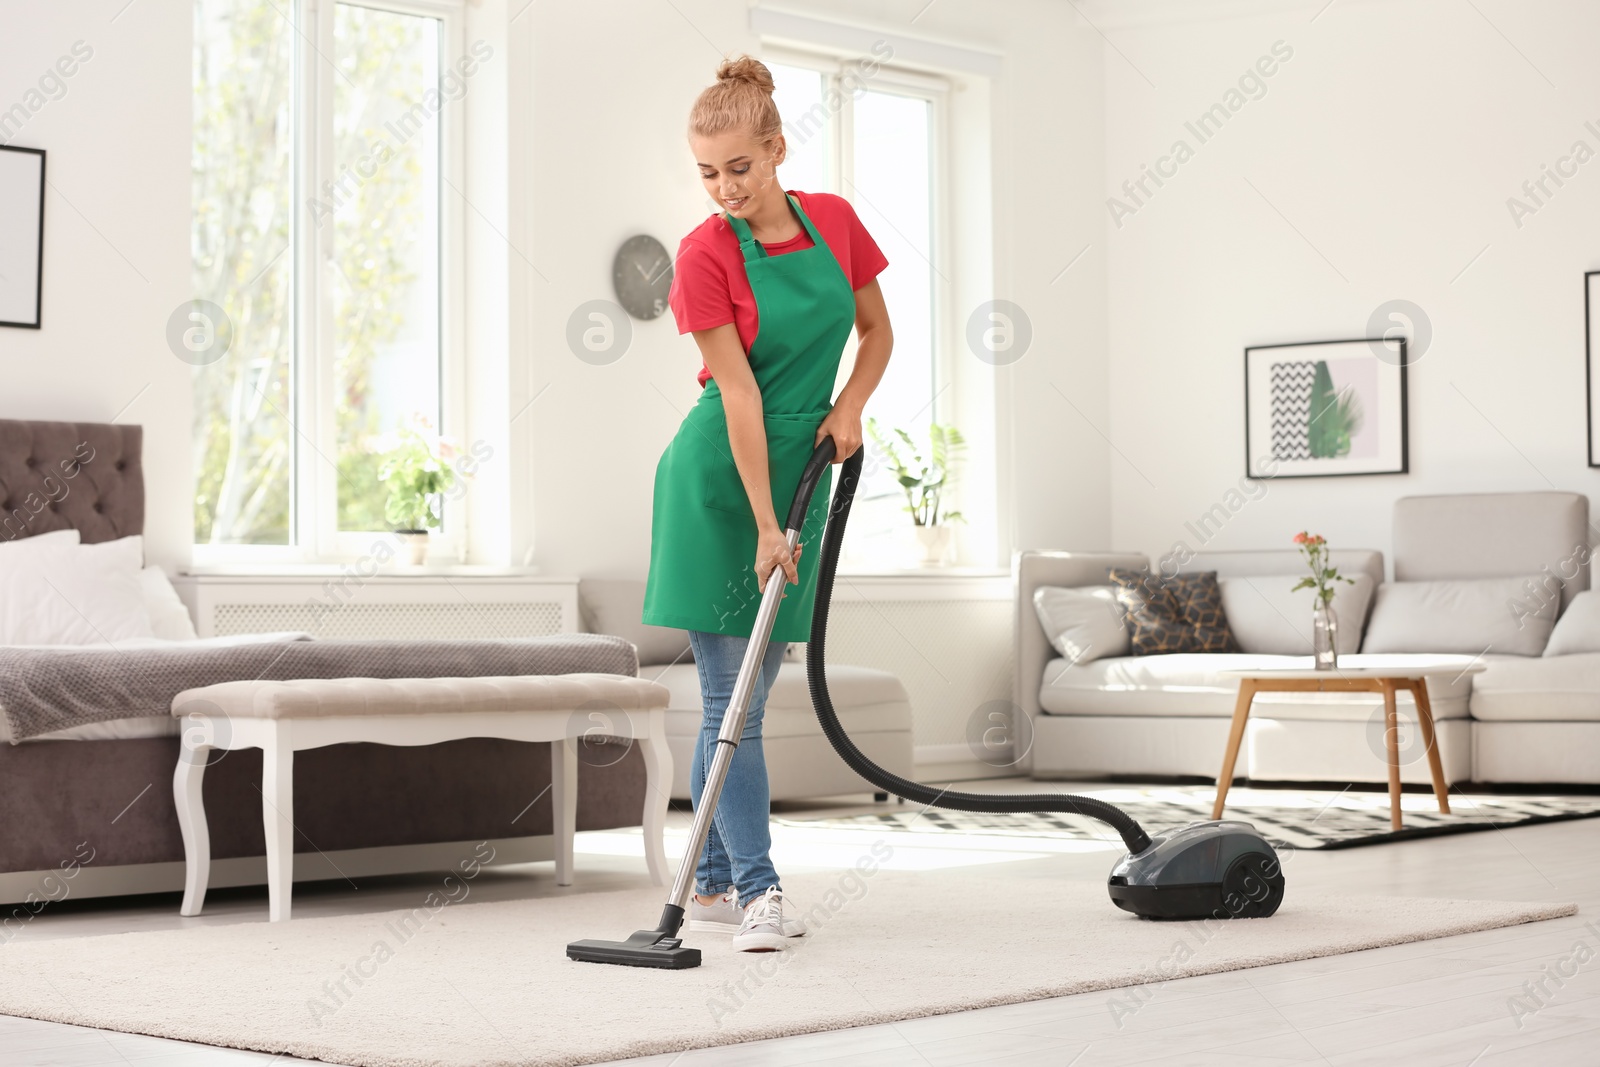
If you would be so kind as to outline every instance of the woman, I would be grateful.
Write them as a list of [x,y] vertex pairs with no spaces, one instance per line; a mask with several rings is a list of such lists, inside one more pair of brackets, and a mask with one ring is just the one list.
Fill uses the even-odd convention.
[[[696,875],[691,928],[733,930],[736,951],[773,951],[803,932],[798,921],[785,918],[781,884],[770,859],[769,788],[760,733],[765,701],[789,642],[807,640],[816,583],[816,554],[790,553],[779,517],[786,515],[801,472],[817,443],[831,435],[839,463],[862,445],[861,412],[883,374],[893,345],[888,316],[876,277],[888,263],[845,199],[826,194],[785,193],[775,176],[787,150],[769,71],[749,56],[721,64],[716,83],[700,93],[690,115],[689,140],[706,191],[721,208],[681,242],[669,299],[680,333],[692,333],[703,358],[701,394],[658,464],[654,489],[651,558],[642,621],[688,630],[703,693],[703,717],[691,768],[691,794],[698,809],[717,737],[768,579],[799,585],[783,598]],[[830,469],[816,491],[801,534],[807,539],[822,532],[831,483]],[[842,352],[853,325],[859,345],[849,381],[830,403]]]

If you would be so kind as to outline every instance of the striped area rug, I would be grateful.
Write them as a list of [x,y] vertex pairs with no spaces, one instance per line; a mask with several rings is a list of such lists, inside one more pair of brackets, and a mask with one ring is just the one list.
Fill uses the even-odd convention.
[[[1225,817],[1251,822],[1271,843],[1298,849],[1339,849],[1455,833],[1491,831],[1545,822],[1600,816],[1600,796],[1450,794],[1451,814],[1441,814],[1431,794],[1405,794],[1402,799],[1404,829],[1392,831],[1387,793],[1289,789],[1233,788],[1229,794]],[[780,824],[799,827],[877,828],[914,832],[1113,840],[1115,836],[1104,824],[1081,816],[1054,813],[990,814],[943,810],[905,804],[882,812],[816,819],[776,819]],[[1215,794],[1212,786],[1120,786],[1085,789],[1082,794],[1111,803],[1125,810],[1151,832],[1209,818]]]

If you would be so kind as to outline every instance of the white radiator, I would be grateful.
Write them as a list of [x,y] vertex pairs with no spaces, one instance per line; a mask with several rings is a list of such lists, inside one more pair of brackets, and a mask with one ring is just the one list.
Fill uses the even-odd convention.
[[278,631],[306,631],[323,638],[428,639],[520,638],[579,631],[575,578],[449,576],[407,577],[384,575],[358,579],[338,573],[277,576],[185,575],[174,581],[202,637]]

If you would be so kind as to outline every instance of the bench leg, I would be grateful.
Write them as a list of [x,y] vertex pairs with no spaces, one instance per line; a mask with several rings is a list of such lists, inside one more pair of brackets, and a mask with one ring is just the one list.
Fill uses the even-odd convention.
[[640,742],[647,773],[646,791],[642,816],[643,841],[648,870],[653,884],[659,886],[664,885],[669,874],[664,847],[664,828],[673,773],[672,756],[665,740],[664,711],[651,711],[650,716],[650,734]]
[[185,853],[185,884],[180,916],[198,916],[203,907],[208,885],[211,857],[208,825],[203,803],[203,779],[211,747],[194,743],[194,728],[186,726],[173,779],[173,795]]
[[275,922],[289,920],[293,878],[294,851],[293,796],[293,770],[294,756],[290,723],[280,720],[272,728],[264,746],[263,759],[263,819],[266,842],[267,878],[269,897],[269,920]]
[[564,886],[573,884],[574,845],[577,799],[577,752],[575,738],[565,738],[551,743],[553,800],[552,829],[555,840],[555,863],[557,884]]

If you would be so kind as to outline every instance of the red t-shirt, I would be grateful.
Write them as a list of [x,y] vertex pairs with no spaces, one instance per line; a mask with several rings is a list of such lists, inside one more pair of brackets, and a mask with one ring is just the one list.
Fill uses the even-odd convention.
[[[759,331],[758,311],[736,235],[720,213],[709,217],[681,241],[668,297],[680,334],[734,323],[744,350],[748,352]],[[872,281],[888,263],[847,200],[834,194],[791,191],[844,271],[853,291]],[[813,246],[808,232],[803,228],[790,240],[762,246],[772,256]],[[711,375],[704,362],[697,376],[702,388]]]

